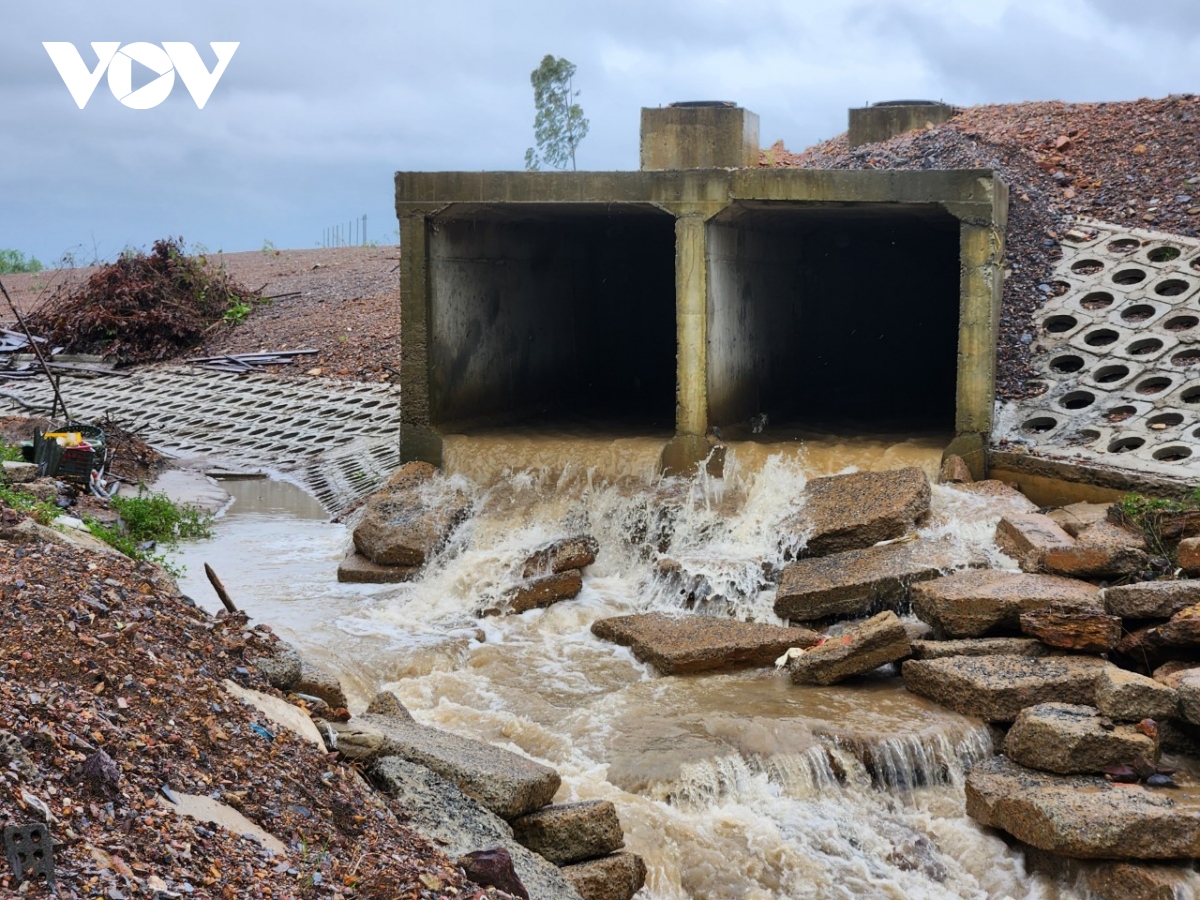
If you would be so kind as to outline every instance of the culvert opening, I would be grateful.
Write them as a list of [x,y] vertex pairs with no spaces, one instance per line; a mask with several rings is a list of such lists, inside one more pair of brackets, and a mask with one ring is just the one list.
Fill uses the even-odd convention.
[[838,207],[786,201],[742,201],[728,207],[707,225],[709,302],[708,361],[709,420],[716,425],[735,423],[765,411],[773,422],[831,425],[850,422],[857,428],[918,427],[951,430],[954,424],[960,299],[959,221],[937,206],[859,204]]
[[541,424],[670,431],[674,423],[676,390],[675,217],[647,204],[524,203],[520,204],[455,204],[431,218],[428,234],[430,305],[430,418],[434,424],[464,428],[519,424]]

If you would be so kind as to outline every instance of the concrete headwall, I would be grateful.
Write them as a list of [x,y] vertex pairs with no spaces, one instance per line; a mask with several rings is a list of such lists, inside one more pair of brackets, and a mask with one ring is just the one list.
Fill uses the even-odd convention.
[[[705,453],[704,435],[711,425],[745,418],[771,405],[802,411],[821,402],[852,417],[913,392],[905,383],[911,361],[923,374],[938,371],[939,397],[958,435],[986,435],[991,428],[1007,190],[990,171],[845,171],[745,168],[589,173],[397,173],[396,192],[402,244],[401,287],[402,456],[440,462],[442,432],[464,420],[514,421],[529,413],[582,412],[639,427],[672,419],[683,457]],[[855,337],[856,316],[891,322],[877,334],[885,353]],[[837,376],[828,380],[821,361],[834,359]],[[845,247],[831,242],[834,232],[847,236]]]

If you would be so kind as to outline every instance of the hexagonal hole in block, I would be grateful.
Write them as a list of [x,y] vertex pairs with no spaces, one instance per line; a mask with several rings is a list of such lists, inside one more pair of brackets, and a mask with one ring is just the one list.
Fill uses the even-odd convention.
[[1166,462],[1179,462],[1188,458],[1192,455],[1192,451],[1189,447],[1182,445],[1170,445],[1158,449],[1153,452],[1153,458],[1159,461]]
[[1113,304],[1114,298],[1111,293],[1104,291],[1094,291],[1089,293],[1079,300],[1079,304],[1083,309],[1091,311],[1107,308]]
[[1074,410],[1083,409],[1093,404],[1096,398],[1094,394],[1090,392],[1081,390],[1069,392],[1059,400],[1059,405],[1063,408],[1069,410]]
[[1171,317],[1162,323],[1162,327],[1168,331],[1177,332],[1185,331],[1195,327],[1200,321],[1199,317],[1192,315],[1184,314]]
[[1113,276],[1113,282],[1119,285],[1126,286],[1135,285],[1144,281],[1148,274],[1142,269],[1130,267],[1117,271]]
[[1110,384],[1118,382],[1126,377],[1130,374],[1130,370],[1127,366],[1119,364],[1114,364],[1101,367],[1095,372],[1094,379],[1097,383],[1104,384]]
[[1125,453],[1133,451],[1145,445],[1145,439],[1141,437],[1133,435],[1127,435],[1115,439],[1110,442],[1107,448],[1108,453]]
[[1086,363],[1082,357],[1071,354],[1065,354],[1054,358],[1049,362],[1049,367],[1052,372],[1063,374],[1069,374],[1081,371],[1084,367]]
[[1041,435],[1047,433],[1057,427],[1058,421],[1052,417],[1048,416],[1039,416],[1028,419],[1021,425],[1021,429],[1025,434],[1034,435]]
[[1164,431],[1177,426],[1183,422],[1184,418],[1182,414],[1171,412],[1157,414],[1147,419],[1145,424],[1148,429],[1155,431]]
[[1120,315],[1121,319],[1128,323],[1133,324],[1144,322],[1153,317],[1157,310],[1149,304],[1139,303],[1131,306],[1121,311]]
[[1126,254],[1131,253],[1139,249],[1142,244],[1139,240],[1132,238],[1121,238],[1109,242],[1107,246],[1108,251],[1115,254]]
[[1183,279],[1173,278],[1168,278],[1155,285],[1154,291],[1157,295],[1165,297],[1173,297],[1182,295],[1192,288],[1192,284]]
[[1164,347],[1164,342],[1157,338],[1146,338],[1133,341],[1127,348],[1128,353],[1135,356],[1145,356],[1150,355],[1160,350]]
[[1160,263],[1169,262],[1178,258],[1181,254],[1180,248],[1168,245],[1161,245],[1152,249],[1148,252],[1147,257],[1151,262]]
[[1084,276],[1089,276],[1097,273],[1103,270],[1104,264],[1099,260],[1089,258],[1085,258],[1072,264],[1070,268],[1073,273]]
[[1150,395],[1160,394],[1170,388],[1173,382],[1170,378],[1159,376],[1153,376],[1143,380],[1137,384],[1135,389],[1139,394]]
[[1055,315],[1047,318],[1044,323],[1043,327],[1048,333],[1055,334],[1061,334],[1069,331],[1078,325],[1078,321],[1074,316],[1066,315]]
[[1111,329],[1101,328],[1092,331],[1087,334],[1084,339],[1085,343],[1094,347],[1101,347],[1110,345],[1116,342],[1119,338],[1119,333]]
[[1113,408],[1104,413],[1105,420],[1114,424],[1126,421],[1136,415],[1138,411],[1137,408],[1131,405],[1122,405]]
[[1190,367],[1200,364],[1200,348],[1193,347],[1179,352],[1171,356],[1171,363],[1176,366],[1185,367]]

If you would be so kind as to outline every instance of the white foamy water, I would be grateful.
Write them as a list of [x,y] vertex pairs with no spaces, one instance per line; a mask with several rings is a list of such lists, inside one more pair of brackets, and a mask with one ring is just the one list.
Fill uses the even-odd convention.
[[[987,730],[906,692],[898,679],[881,677],[846,686],[802,688],[775,671],[663,678],[623,649],[592,637],[590,626],[598,618],[644,611],[679,611],[689,602],[677,585],[657,575],[660,559],[675,560],[703,611],[775,623],[768,573],[786,560],[778,525],[797,508],[806,478],[843,469],[842,458],[862,467],[936,466],[937,448],[915,442],[849,451],[734,445],[722,480],[654,481],[654,448],[631,441],[614,450],[608,471],[539,447],[541,465],[517,472],[495,462],[523,458],[497,440],[485,448],[493,463],[453,464],[470,456],[465,443],[447,454],[452,486],[473,496],[476,511],[415,584],[384,586],[337,585],[335,567],[348,544],[348,531],[289,501],[260,511],[263,482],[229,484],[238,501],[218,524],[216,539],[184,548],[185,591],[215,610],[201,564],[212,563],[239,604],[318,660],[340,671],[358,708],[381,687],[394,690],[419,721],[509,748],[557,768],[564,780],[557,801],[607,798],[618,806],[629,849],[645,857],[650,872],[642,898],[790,900],[797,898],[1069,898],[1083,895],[1025,871],[1022,856],[965,817],[962,784],[968,765],[992,752]],[[577,599],[517,616],[477,618],[477,611],[496,605],[528,554],[545,541],[584,531],[596,536],[602,549]],[[996,500],[935,486],[933,515],[920,533],[945,542],[952,563],[984,558],[1005,565],[990,540],[1003,506]]]

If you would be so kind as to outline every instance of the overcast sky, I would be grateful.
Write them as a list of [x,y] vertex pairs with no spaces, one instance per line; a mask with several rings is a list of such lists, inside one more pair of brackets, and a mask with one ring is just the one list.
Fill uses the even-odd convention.
[[[618,0],[524,2],[368,0],[317,3],[310,0],[193,0],[187,3],[50,0],[6,4],[0,36],[0,248],[17,248],[50,264],[72,249],[80,259],[110,258],[127,246],[145,247],[168,233],[226,251],[259,249],[267,239],[280,248],[313,248],[327,226],[367,215],[367,238],[395,241],[391,178],[395,170],[520,169],[532,138],[533,105],[529,74],[547,52],[573,61],[590,132],[577,153],[580,169],[637,168],[639,108],[688,99],[731,99],[759,114],[764,146],[782,138],[793,151],[844,131],[847,107],[894,98],[942,99],[959,105],[1041,99],[1114,100],[1200,91],[1200,22],[1190,0],[1159,0],[1151,6],[1120,0]],[[217,61],[208,41],[241,42],[205,108],[199,110],[178,78],[165,103],[140,111],[120,104],[103,78],[83,111],[78,108],[41,43],[73,41],[89,69],[97,66],[92,41],[193,43],[210,69]],[[134,89],[146,82],[135,63]]]

